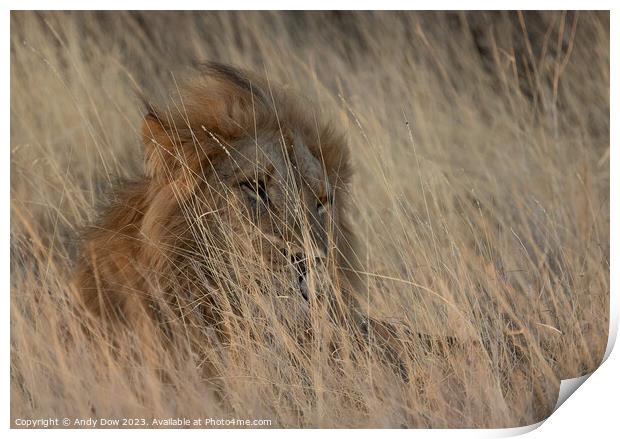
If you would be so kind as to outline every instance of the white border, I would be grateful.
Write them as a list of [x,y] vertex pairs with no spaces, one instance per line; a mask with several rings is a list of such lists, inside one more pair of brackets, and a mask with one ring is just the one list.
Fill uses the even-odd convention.
[[[510,429],[476,430],[391,430],[389,434],[428,437],[502,437],[525,433],[545,424],[532,435],[580,435],[609,436],[609,432],[616,431],[619,423],[617,414],[620,364],[617,354],[611,352],[617,335],[619,310],[617,290],[618,285],[617,264],[618,235],[617,230],[618,206],[617,199],[611,197],[611,262],[610,335],[604,363],[592,376],[577,397],[571,398],[545,422],[526,427]],[[355,1],[328,1],[320,0],[293,5],[289,2],[268,0],[257,2],[229,0],[224,3],[177,0],[173,3],[156,3],[152,1],[126,1],[111,0],[87,2],[88,9],[156,9],[160,7],[173,6],[177,9],[217,9],[224,4],[229,9],[373,9],[379,6],[384,9],[408,9],[412,7],[471,9],[528,9],[611,9],[611,73],[612,128],[610,144],[615,144],[616,136],[614,111],[618,98],[615,81],[619,18],[610,1],[566,1],[560,2],[536,1],[505,2],[500,5],[490,1],[476,1],[460,2],[437,0],[431,3],[396,1],[387,0],[375,3]],[[1,331],[6,344],[2,352],[5,374],[2,383],[2,408],[5,414],[4,429],[10,426],[10,391],[9,384],[10,362],[9,326],[10,314],[9,282],[10,190],[10,140],[4,150],[5,158],[2,163],[6,170],[0,174],[3,183],[2,202],[5,213],[0,219],[1,236],[0,240],[2,271],[5,287],[3,297],[5,316]],[[2,71],[2,96],[4,100],[2,126],[5,137],[10,135],[10,9],[84,9],[85,3],[81,1],[60,1],[50,2],[30,0],[15,1],[10,0],[6,6],[0,22],[5,30],[2,34],[4,57],[6,64]],[[206,434],[216,436],[249,434],[257,438],[293,434],[297,436],[316,435],[314,430],[297,430],[293,432],[281,430],[189,430],[185,434],[202,437]],[[43,432],[51,437],[82,436],[85,432],[78,430],[12,430],[8,434],[27,437]],[[172,432],[165,430],[118,430],[113,435],[169,437]],[[617,178],[612,177],[620,168],[616,155],[613,148],[610,155],[611,171],[611,194],[618,194]],[[318,434],[331,436],[350,433],[359,436],[373,433],[366,430],[343,431],[339,430],[331,431],[323,430]],[[87,434],[96,436],[107,437],[113,432],[102,430],[90,430]]]

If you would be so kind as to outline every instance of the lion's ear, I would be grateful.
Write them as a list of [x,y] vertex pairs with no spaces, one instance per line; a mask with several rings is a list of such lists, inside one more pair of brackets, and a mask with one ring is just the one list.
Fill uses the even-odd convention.
[[[197,154],[213,161],[223,156],[222,144],[231,143],[236,139],[253,135],[257,124],[270,115],[262,82],[248,73],[231,67],[215,63],[206,63],[199,66],[199,74],[183,83],[170,98],[167,112],[161,112],[156,108],[141,94],[141,99],[147,110],[142,126],[142,136],[144,145],[146,168],[149,176],[166,180],[176,179],[178,170],[186,167]],[[197,144],[201,145],[198,149],[193,146]]]
[[175,166],[174,162],[175,150],[180,144],[179,139],[175,139],[174,133],[160,117],[153,111],[151,111],[144,116],[142,127],[142,137],[144,146],[146,170],[149,176],[154,177],[169,177]]

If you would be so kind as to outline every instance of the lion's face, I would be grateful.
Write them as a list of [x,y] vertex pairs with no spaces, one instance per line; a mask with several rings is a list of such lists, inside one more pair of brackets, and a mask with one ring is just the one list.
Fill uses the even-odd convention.
[[[196,84],[186,87],[182,96],[182,112],[156,113],[147,115],[143,129],[147,166],[155,186],[174,195],[184,215],[190,214],[188,230],[194,229],[186,240],[195,241],[212,257],[216,252],[222,266],[234,240],[259,255],[268,271],[280,275],[285,274],[306,299],[317,290],[317,274],[330,272],[346,260],[339,244],[347,241],[342,220],[341,193],[349,182],[348,159],[343,138],[314,113],[278,89],[272,90],[268,100],[265,83],[255,77],[252,82],[239,71],[213,69]],[[174,190],[165,189],[172,185]]]
[[336,195],[337,185],[330,180],[325,164],[312,153],[313,148],[298,136],[292,136],[292,141],[288,143],[280,137],[264,138],[235,147],[220,166],[220,173],[225,175],[229,196],[227,202],[233,201],[238,208],[226,209],[228,221],[235,223],[240,234],[249,238],[271,270],[289,272],[306,300],[309,295],[309,275],[324,270],[335,249],[334,229],[337,223]]

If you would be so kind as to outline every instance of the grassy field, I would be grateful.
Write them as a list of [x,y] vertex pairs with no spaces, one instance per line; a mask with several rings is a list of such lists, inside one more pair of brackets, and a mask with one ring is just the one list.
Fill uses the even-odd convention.
[[[547,416],[555,404],[560,379],[582,375],[598,367],[607,343],[609,295],[609,15],[605,13],[321,13],[11,13],[11,418],[143,418],[166,417],[270,419],[273,427],[502,427],[531,424]],[[367,254],[369,310],[379,318],[404,322],[414,331],[458,339],[458,345],[446,352],[419,350],[409,357],[407,381],[371,351],[361,362],[345,361],[339,371],[332,368],[319,347],[303,353],[297,345],[259,343],[266,327],[255,323],[253,341],[239,333],[231,347],[204,343],[203,350],[162,346],[148,333],[126,330],[120,343],[83,335],[82,326],[98,324],[76,311],[70,281],[83,229],[96,220],[98,209],[115,183],[143,173],[139,129],[143,113],[132,91],[137,84],[153,93],[170,86],[175,70],[196,60],[214,60],[253,69],[304,93],[329,111],[348,134],[355,172],[351,215]],[[215,376],[200,372],[206,355],[217,359]],[[243,318],[259,322],[249,311]]]

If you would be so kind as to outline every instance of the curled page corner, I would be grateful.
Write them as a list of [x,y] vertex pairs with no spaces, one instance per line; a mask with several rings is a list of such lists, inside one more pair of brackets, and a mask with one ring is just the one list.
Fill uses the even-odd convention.
[[550,418],[557,409],[592,375],[592,372],[583,376],[579,377],[561,380],[559,389],[557,402],[552,411],[546,418],[536,423],[520,427],[507,428],[497,431],[498,434],[494,437],[511,437],[525,434],[535,430]]
[[497,430],[495,437],[510,437],[519,436],[530,432],[535,430],[545,422],[547,418],[533,424],[528,425],[519,427],[505,428],[506,429]]
[[618,324],[617,313],[613,312],[615,308],[616,303],[612,295],[610,302],[610,320],[609,325],[608,340],[605,353],[601,362],[594,371],[580,377],[561,380],[557,402],[551,414],[544,420],[537,424],[533,424],[535,429],[547,419],[577,390],[609,357],[617,339],[618,329]]
[[581,386],[592,374],[593,372],[582,376],[574,378],[561,380],[559,392],[558,399],[554,408],[550,416]]
[[545,419],[533,424],[525,426],[502,429],[498,437],[508,437],[520,435],[536,430],[539,427],[557,411],[564,402],[608,359],[616,343],[618,332],[618,314],[616,311],[618,304],[612,294],[610,300],[610,316],[608,338],[606,349],[602,361],[594,371],[579,377],[560,380],[560,386],[556,403],[551,413]]

